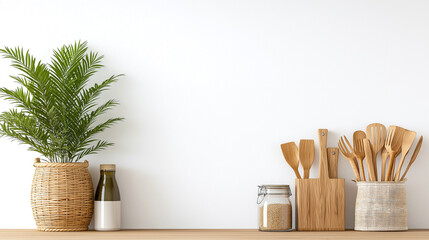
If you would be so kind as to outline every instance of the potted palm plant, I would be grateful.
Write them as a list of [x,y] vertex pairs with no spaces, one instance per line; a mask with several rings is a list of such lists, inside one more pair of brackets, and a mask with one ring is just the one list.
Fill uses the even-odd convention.
[[5,136],[29,146],[29,150],[34,151],[40,154],[40,158],[36,158],[34,165],[36,169],[32,184],[31,201],[34,217],[39,231],[76,231],[87,230],[92,217],[93,209],[93,187],[87,161],[79,162],[84,156],[96,153],[113,144],[99,139],[95,136],[123,118],[112,118],[99,122],[98,117],[118,104],[117,100],[109,100],[101,104],[97,103],[100,94],[111,86],[122,75],[114,75],[98,84],[88,86],[90,78],[102,67],[101,62],[103,57],[97,53],[88,51],[87,42],[79,42],[69,45],[65,45],[53,51],[53,55],[49,64],[38,61],[28,52],[18,47],[0,49],[0,53],[6,58],[12,60],[12,66],[20,71],[17,76],[11,76],[19,86],[14,89],[0,88],[0,96],[13,104],[14,108],[0,114],[0,137]]

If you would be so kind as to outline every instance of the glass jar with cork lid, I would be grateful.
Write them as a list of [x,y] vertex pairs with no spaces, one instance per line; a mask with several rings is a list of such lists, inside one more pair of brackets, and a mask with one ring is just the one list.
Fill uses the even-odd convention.
[[260,185],[258,192],[257,204],[258,210],[258,225],[260,231],[288,231],[292,230],[292,209],[290,200],[291,192],[289,185]]

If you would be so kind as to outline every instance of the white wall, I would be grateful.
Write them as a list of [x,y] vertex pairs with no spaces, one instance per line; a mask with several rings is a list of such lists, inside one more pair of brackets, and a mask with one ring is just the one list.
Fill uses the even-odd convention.
[[[371,122],[399,125],[417,131],[419,135],[429,136],[427,103],[429,96],[429,1],[315,1],[239,1],[235,0],[213,1],[6,1],[0,0],[0,46],[23,46],[47,62],[52,49],[79,39],[88,40],[90,48],[104,54],[106,67],[95,79],[100,80],[113,73],[127,74],[104,98],[116,97],[122,104],[109,115],[126,117],[126,121],[106,132],[102,136],[117,143],[114,147],[89,159],[94,182],[98,180],[99,163],[116,163],[123,202],[123,228],[256,228],[256,185],[266,183],[281,183],[294,185],[293,171],[286,165],[279,147],[281,143],[302,138],[317,138],[317,128],[330,129],[328,146],[335,146],[340,135],[352,136],[353,130],[362,129]],[[35,228],[30,203],[30,189],[33,172],[32,161],[38,154],[26,151],[26,147],[2,138],[0,144],[0,228]],[[420,155],[408,175],[407,189],[410,228],[429,228],[427,204],[429,181],[428,143],[424,142]],[[346,227],[354,227],[354,201],[356,189],[351,180],[353,173],[346,160],[341,158],[339,162],[339,176],[346,179]],[[1,86],[13,86],[8,74],[15,73],[8,60],[0,59]],[[316,178],[318,160],[310,173]],[[0,111],[10,107],[1,101]]]

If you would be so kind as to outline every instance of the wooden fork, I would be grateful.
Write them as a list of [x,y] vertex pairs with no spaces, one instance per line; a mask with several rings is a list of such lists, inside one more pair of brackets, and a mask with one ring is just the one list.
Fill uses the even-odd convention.
[[365,132],[361,131],[355,131],[353,135],[353,150],[355,155],[359,162],[360,171],[362,178],[363,181],[366,181],[364,168],[363,165],[363,161],[365,157],[365,152],[363,140],[364,138],[365,140],[366,136]]
[[385,181],[386,171],[386,167],[387,159],[389,158],[389,154],[385,148],[383,147],[381,154],[382,163],[381,168],[381,172],[380,179],[381,181]]
[[401,152],[401,148],[404,132],[407,131],[403,128],[396,126],[389,126],[385,143],[385,147],[390,156],[390,158],[386,175],[385,180],[386,181],[391,181],[394,169],[395,161],[397,155],[400,150]]
[[352,168],[355,175],[357,181],[361,181],[359,170],[357,163],[357,161],[353,152],[353,149],[350,144],[346,137],[344,135],[345,140],[346,140],[349,147],[349,149],[346,145],[342,136],[338,142],[338,146],[340,151],[344,157],[348,160]]

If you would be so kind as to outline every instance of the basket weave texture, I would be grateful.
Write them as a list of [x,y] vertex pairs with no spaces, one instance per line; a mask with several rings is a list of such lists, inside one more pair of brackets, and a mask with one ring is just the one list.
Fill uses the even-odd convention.
[[88,168],[89,165],[87,161],[79,163],[42,163],[37,158],[33,166],[36,168],[32,184],[31,199],[31,203],[34,217],[39,231],[83,231],[87,230],[92,218],[93,212],[93,186],[91,177]]
[[355,211],[355,230],[364,231],[403,231],[408,230],[407,207],[405,182],[357,182],[358,188]]

